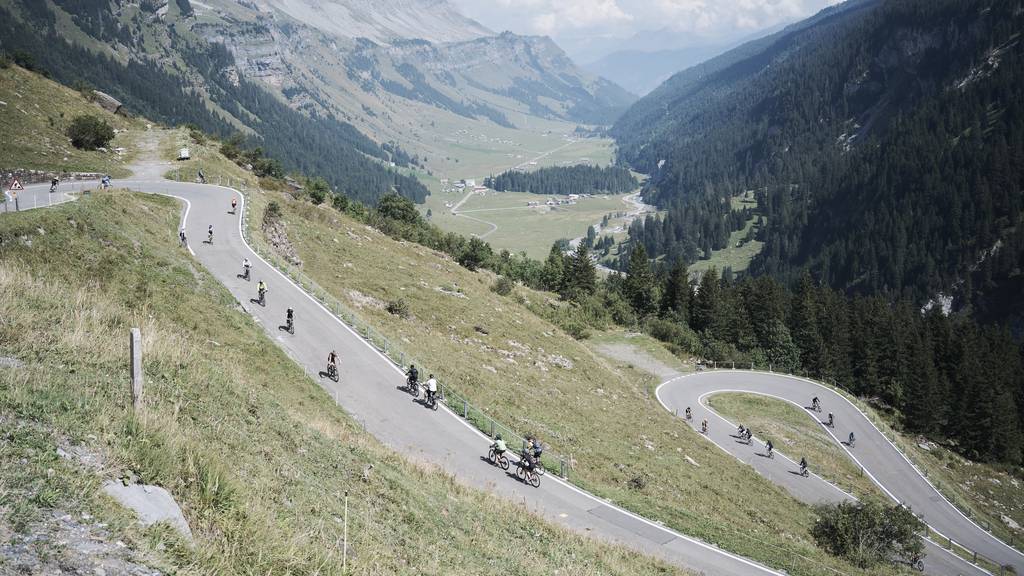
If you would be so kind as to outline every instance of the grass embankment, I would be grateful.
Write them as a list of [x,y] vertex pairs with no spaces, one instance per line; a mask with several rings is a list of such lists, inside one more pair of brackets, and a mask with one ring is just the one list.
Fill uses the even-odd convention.
[[[651,574],[671,571],[649,559],[560,530],[503,501],[464,487],[438,471],[410,464],[376,442],[332,403],[329,396],[264,335],[262,329],[240,310],[231,295],[175,244],[180,208],[172,199],[110,191],[56,208],[0,217],[0,356],[19,358],[23,368],[0,368],[0,531],[11,536],[47,520],[53,511],[94,515],[151,566],[183,574],[505,574],[510,573]],[[96,491],[102,480],[130,472],[170,490],[182,506],[197,540],[194,548],[184,544],[166,527],[137,528],[126,513]],[[141,327],[144,340],[145,407],[136,418],[128,409],[127,335],[131,326]],[[101,473],[57,456],[58,446],[70,452],[87,451],[104,463]],[[341,543],[345,493],[350,497],[348,572],[342,572]],[[42,555],[60,552],[57,544],[44,540],[33,544]]]
[[[531,312],[523,299],[540,299],[539,305],[563,306],[551,296],[522,289],[505,298],[490,291],[495,276],[486,272],[471,273],[443,255],[418,245],[394,241],[332,209],[272,196],[281,201],[289,235],[304,262],[303,271],[390,340],[439,375],[443,384],[455,387],[490,416],[524,433],[536,433],[556,451],[573,458],[572,476],[580,485],[657,521],[797,574],[864,573],[816,548],[807,531],[815,520],[811,509],[711,445],[661,408],[653,394],[653,379],[636,380]],[[249,195],[251,236],[264,245],[257,223],[271,195]],[[404,300],[411,315],[404,319],[385,311],[386,302]]]
[[[0,135],[0,169],[22,169],[67,172],[103,172],[117,178],[129,175],[127,167],[135,152],[135,139],[139,131],[146,129],[143,122],[111,114],[86,99],[81,93],[15,66],[0,69]],[[99,117],[118,130],[109,152],[79,150],[72,145],[65,133],[73,118],[87,114]],[[119,155],[111,150],[120,147],[127,149],[124,155]]]
[[867,496],[883,499],[887,498],[881,491],[842,450],[821,426],[803,410],[785,401],[756,394],[738,393],[723,393],[710,396],[708,400],[709,406],[724,417],[735,423],[750,427],[761,441],[772,440],[775,449],[796,461],[803,457],[807,458],[814,473],[860,498]]

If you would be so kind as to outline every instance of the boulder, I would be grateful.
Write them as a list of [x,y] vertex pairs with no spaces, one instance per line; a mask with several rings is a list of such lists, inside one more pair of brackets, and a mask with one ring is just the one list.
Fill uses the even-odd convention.
[[97,90],[93,90],[93,95],[96,103],[102,108],[111,113],[116,114],[122,112],[122,103],[108,94]]

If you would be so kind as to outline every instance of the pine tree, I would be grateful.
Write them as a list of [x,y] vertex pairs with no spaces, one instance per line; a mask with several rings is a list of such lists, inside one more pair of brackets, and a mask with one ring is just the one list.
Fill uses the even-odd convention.
[[798,289],[793,300],[790,326],[793,338],[800,352],[801,363],[804,369],[816,375],[821,374],[822,358],[824,351],[823,340],[818,328],[818,310],[817,291],[809,272],[805,271],[800,281]]
[[709,331],[717,339],[718,327],[718,319],[720,315],[720,285],[717,271],[713,266],[702,275],[698,290],[694,296],[691,314],[693,329],[698,332]]
[[656,310],[655,295],[655,281],[645,247],[638,242],[630,256],[628,275],[624,281],[624,294],[640,319]]
[[662,290],[661,307],[662,313],[688,325],[690,321],[689,312],[692,295],[692,290],[685,261],[678,259],[666,278]]
[[591,259],[590,252],[585,243],[580,242],[572,257],[568,273],[564,278],[563,285],[563,297],[576,301],[581,301],[595,292],[597,285],[597,275],[595,265]]
[[564,265],[564,261],[562,251],[556,242],[552,246],[541,273],[541,283],[546,290],[555,291],[559,291],[563,285]]

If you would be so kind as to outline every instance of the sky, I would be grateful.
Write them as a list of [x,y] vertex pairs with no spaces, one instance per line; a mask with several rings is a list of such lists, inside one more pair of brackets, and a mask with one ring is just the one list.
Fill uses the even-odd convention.
[[660,40],[646,39],[647,43],[676,43],[678,47],[689,45],[723,45],[807,17],[830,5],[836,4],[839,0],[450,0],[465,14],[495,31],[509,30],[519,34],[536,34],[550,36],[572,55],[579,56],[589,51],[607,51],[630,43],[622,40],[631,38],[644,44],[644,32],[663,30]]

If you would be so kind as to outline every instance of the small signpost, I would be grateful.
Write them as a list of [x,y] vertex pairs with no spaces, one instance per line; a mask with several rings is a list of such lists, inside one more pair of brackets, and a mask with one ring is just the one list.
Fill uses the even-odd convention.
[[18,192],[24,190],[24,188],[18,179],[15,179],[6,195],[7,195],[8,201],[12,198],[14,199],[16,206],[16,211],[20,211],[18,200]]

